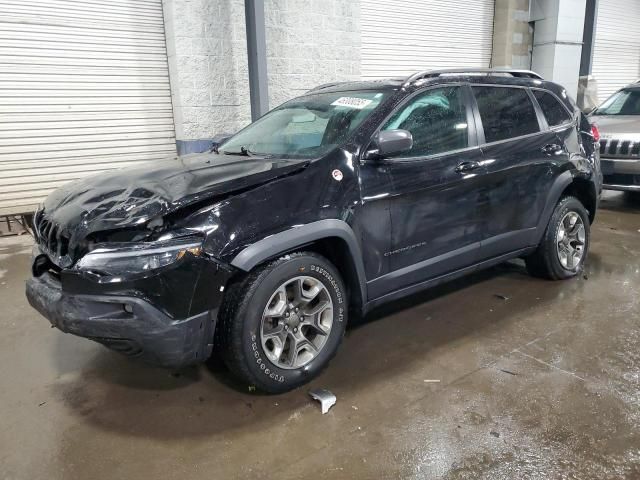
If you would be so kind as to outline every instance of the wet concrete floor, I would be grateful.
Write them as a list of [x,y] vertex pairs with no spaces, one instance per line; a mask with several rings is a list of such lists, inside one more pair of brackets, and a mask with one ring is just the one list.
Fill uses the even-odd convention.
[[324,417],[303,388],[281,396],[267,396],[238,391],[220,366],[213,364],[177,373],[148,367],[122,357],[94,343],[58,332],[26,304],[23,291],[29,268],[29,238],[0,239],[0,479],[87,479],[294,478],[361,479],[402,478],[579,479],[640,478],[640,203],[619,194],[607,194],[594,226],[591,253],[583,275],[571,281],[551,282],[528,277],[521,263],[513,262],[382,308],[349,330],[337,357],[312,386],[330,388],[339,401]]

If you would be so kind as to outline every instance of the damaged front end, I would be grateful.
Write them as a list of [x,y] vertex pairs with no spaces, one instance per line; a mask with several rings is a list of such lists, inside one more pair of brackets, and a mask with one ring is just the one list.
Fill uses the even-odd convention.
[[154,364],[169,367],[179,367],[207,359],[211,354],[218,310],[225,285],[232,274],[231,268],[204,254],[202,250],[202,237],[190,237],[148,242],[99,244],[68,269],[57,266],[39,245],[34,246],[33,275],[27,282],[27,296],[31,305],[50,321],[52,325],[65,332],[94,340],[122,353],[140,358]]
[[211,355],[217,314],[225,287],[235,270],[204,247],[218,227],[211,219],[210,208],[240,192],[245,192],[270,180],[299,169],[300,165],[289,162],[256,162],[211,155],[177,160],[157,165],[152,169],[126,169],[74,182],[52,193],[34,216],[35,245],[31,277],[27,282],[26,293],[30,304],[60,330],[97,341],[115,350],[162,366],[177,367],[205,360]]

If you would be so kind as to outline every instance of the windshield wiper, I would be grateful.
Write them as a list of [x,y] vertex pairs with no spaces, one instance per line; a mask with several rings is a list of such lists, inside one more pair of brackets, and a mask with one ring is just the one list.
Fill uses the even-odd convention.
[[228,155],[234,155],[251,157],[256,155],[256,153],[250,151],[250,150],[243,146],[241,146],[239,151],[229,151],[223,150],[222,153]]

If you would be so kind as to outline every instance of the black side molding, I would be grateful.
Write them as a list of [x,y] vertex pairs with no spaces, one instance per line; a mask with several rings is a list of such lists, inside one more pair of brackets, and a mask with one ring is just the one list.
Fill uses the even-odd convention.
[[336,219],[326,219],[317,221],[287,230],[260,240],[246,247],[231,260],[231,265],[243,271],[248,271],[264,261],[303,245],[326,238],[337,237],[345,241],[350,252],[358,279],[363,302],[367,302],[366,289],[366,279],[360,246],[352,229],[346,222]]
[[567,186],[571,184],[573,180],[572,172],[567,170],[558,176],[554,182],[549,192],[543,212],[539,219],[538,224],[536,227],[536,234],[535,243],[538,244],[541,240],[553,211],[557,204],[563,191],[565,190]]

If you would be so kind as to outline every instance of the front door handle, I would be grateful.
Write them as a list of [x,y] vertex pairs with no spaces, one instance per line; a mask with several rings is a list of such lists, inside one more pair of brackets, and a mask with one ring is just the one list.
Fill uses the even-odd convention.
[[457,165],[458,166],[454,169],[458,173],[466,173],[474,170],[480,167],[479,163],[475,161],[466,161],[468,162],[463,162]]
[[549,156],[556,155],[564,151],[563,147],[561,145],[555,144],[548,144],[544,146],[541,149],[544,154]]

